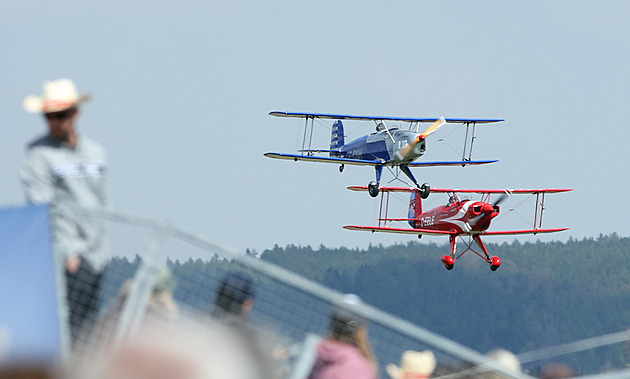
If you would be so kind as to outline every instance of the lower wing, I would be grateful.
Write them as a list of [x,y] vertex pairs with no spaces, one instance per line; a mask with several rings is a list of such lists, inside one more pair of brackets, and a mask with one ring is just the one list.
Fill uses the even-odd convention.
[[487,231],[479,234],[486,235],[514,235],[527,234],[550,233],[564,231],[570,228],[552,228],[550,229],[537,229],[521,230],[499,231]]
[[[263,155],[270,158],[298,161],[303,161],[342,164],[376,166],[387,165],[387,162],[380,160],[370,160],[346,158],[334,157],[328,157],[294,154],[282,153],[268,152]],[[407,165],[411,167],[423,167],[446,166],[454,166],[477,165],[493,163],[497,162],[497,160],[486,160],[484,161],[449,161],[427,162],[413,162]]]
[[270,158],[298,161],[318,162],[327,163],[345,164],[356,165],[366,165],[373,166],[382,165],[386,162],[379,160],[370,160],[354,159],[334,157],[328,157],[314,156],[295,154],[278,153],[268,152],[263,155]]
[[412,162],[407,165],[410,167],[422,167],[443,166],[457,166],[476,165],[480,165],[494,163],[499,161],[497,160],[485,160],[469,161],[448,161],[426,162],[421,161],[417,162]]
[[380,227],[374,226],[347,225],[342,228],[352,230],[364,231],[379,232],[393,233],[404,234],[416,234],[440,236],[443,235],[455,235],[456,233],[445,231],[424,229],[402,228]]

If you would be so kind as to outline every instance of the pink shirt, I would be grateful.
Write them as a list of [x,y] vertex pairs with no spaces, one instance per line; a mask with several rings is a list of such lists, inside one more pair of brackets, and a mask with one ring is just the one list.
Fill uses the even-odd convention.
[[373,366],[361,353],[359,349],[353,346],[335,341],[326,339],[321,342],[317,349],[317,357],[311,373],[308,379],[373,379],[377,377]]

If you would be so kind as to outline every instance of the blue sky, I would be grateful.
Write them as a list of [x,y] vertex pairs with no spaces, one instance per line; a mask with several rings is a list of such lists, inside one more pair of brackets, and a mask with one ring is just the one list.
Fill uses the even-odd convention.
[[[379,204],[364,194],[348,192],[345,186],[366,184],[374,177],[371,167],[349,167],[340,175],[336,166],[271,160],[261,155],[268,151],[295,152],[302,121],[269,117],[268,112],[276,110],[418,117],[473,117],[505,118],[504,123],[479,127],[473,158],[499,159],[499,163],[485,167],[414,169],[417,178],[435,187],[516,188],[570,187],[574,192],[548,197],[545,226],[572,228],[567,233],[518,239],[564,240],[613,233],[630,235],[624,204],[610,200],[628,187],[627,170],[629,129],[624,125],[630,85],[628,3],[623,1],[439,2],[322,1],[218,2],[111,1],[106,3],[29,0],[3,3],[0,24],[4,52],[0,67],[4,75],[0,92],[6,136],[2,150],[0,203],[8,206],[24,204],[18,173],[26,142],[45,131],[42,118],[26,113],[20,104],[27,94],[40,94],[42,81],[69,76],[94,99],[83,108],[78,130],[101,142],[109,152],[111,202],[114,209],[165,220],[227,248],[259,250],[285,244],[365,247],[369,244],[407,242],[413,237],[345,231],[343,224],[373,224]],[[426,159],[457,159],[436,140],[429,144]],[[373,124],[347,125],[350,139],[373,130]],[[322,148],[328,146],[329,130],[321,126],[316,137]],[[493,229],[510,228],[507,217],[494,224]]]

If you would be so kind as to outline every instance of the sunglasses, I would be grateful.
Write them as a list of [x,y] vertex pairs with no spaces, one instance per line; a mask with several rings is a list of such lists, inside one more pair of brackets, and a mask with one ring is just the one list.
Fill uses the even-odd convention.
[[76,109],[70,109],[63,111],[59,112],[45,113],[44,116],[47,120],[63,120],[67,119],[71,117],[76,113]]

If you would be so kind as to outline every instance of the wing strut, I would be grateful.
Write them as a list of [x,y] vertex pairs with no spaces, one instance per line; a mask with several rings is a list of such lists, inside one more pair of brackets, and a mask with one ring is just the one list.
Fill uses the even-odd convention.
[[[534,222],[534,228],[539,229],[543,228],[542,227],[542,220],[544,208],[544,204],[545,194],[544,192],[542,193],[537,193],[536,196],[536,206]],[[539,202],[540,199],[540,204]]]
[[[472,152],[473,148],[474,140],[476,139],[475,134],[476,126],[476,122],[466,122],[466,136],[464,142],[462,157],[462,161],[471,161]],[[468,156],[466,159],[467,148],[468,150]],[[468,146],[468,141],[470,140],[470,146]],[[469,131],[470,133],[470,139],[469,137]],[[472,125],[472,131],[471,128],[471,123]]]
[[[311,148],[315,117],[310,115],[305,117],[305,125],[303,138],[302,149],[302,155],[306,151],[306,155],[312,156],[314,153]],[[308,138],[308,143],[306,142]]]
[[[390,192],[381,192],[381,196],[380,207],[378,225],[380,227],[386,227],[387,225],[388,213],[390,196]],[[383,203],[383,202],[385,201],[385,207]],[[386,196],[384,195],[387,194]]]

